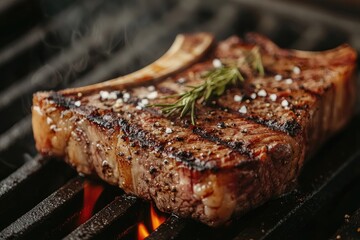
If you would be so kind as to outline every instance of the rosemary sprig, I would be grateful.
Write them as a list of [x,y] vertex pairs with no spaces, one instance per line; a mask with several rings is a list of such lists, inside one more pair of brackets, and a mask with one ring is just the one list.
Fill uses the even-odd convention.
[[165,98],[179,97],[179,99],[173,103],[163,104],[155,104],[151,106],[162,107],[162,112],[168,116],[172,115],[175,113],[180,113],[180,117],[183,117],[190,113],[192,125],[196,125],[195,116],[195,106],[196,102],[202,103],[206,103],[212,98],[221,96],[229,85],[234,85],[240,82],[244,81],[244,79],[237,67],[225,66],[221,66],[223,67],[215,68],[207,72],[202,76],[205,80],[204,83],[198,86],[190,86],[191,90],[190,90],[181,94],[172,95]]
[[264,68],[263,66],[261,57],[259,47],[256,46],[251,49],[247,55],[245,60],[248,62],[253,69],[257,70],[260,76],[264,76],[265,73]]
[[[163,112],[167,117],[177,113],[181,118],[190,113],[192,125],[196,125],[195,116],[195,107],[196,103],[206,103],[212,98],[221,96],[229,85],[235,85],[244,81],[244,79],[238,67],[234,66],[226,66],[224,65],[218,68],[215,68],[207,72],[202,76],[205,80],[203,84],[196,86],[189,86],[190,90],[180,94],[171,95],[164,98],[177,98],[179,99],[172,103],[148,105],[151,107],[161,107]],[[264,76],[264,69],[259,49],[258,47],[255,47],[246,53],[245,62],[252,68],[258,72],[260,76]]]

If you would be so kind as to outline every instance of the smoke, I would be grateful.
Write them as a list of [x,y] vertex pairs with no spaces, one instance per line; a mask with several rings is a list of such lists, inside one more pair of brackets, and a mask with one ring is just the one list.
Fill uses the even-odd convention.
[[[118,1],[104,1],[96,0],[92,1],[79,1],[68,10],[67,16],[60,17],[69,17],[73,20],[66,22],[61,27],[51,32],[44,41],[45,45],[51,50],[55,52],[50,59],[43,63],[52,69],[52,73],[47,80],[55,84],[47,82],[41,85],[46,89],[49,87],[66,87],[73,82],[80,76],[88,71],[100,62],[112,56],[113,52],[125,45],[128,40],[127,28],[131,22],[135,23],[137,19],[141,19],[141,15],[136,13],[144,14],[146,9],[135,9],[138,5],[132,5],[132,7],[124,6]],[[50,1],[44,1],[45,5],[43,7],[46,15],[51,16],[56,19],[59,15],[53,15],[54,10],[59,7],[58,2]],[[43,67],[34,74],[33,79],[43,75],[44,72],[50,72]],[[35,83],[40,81],[31,81]]]

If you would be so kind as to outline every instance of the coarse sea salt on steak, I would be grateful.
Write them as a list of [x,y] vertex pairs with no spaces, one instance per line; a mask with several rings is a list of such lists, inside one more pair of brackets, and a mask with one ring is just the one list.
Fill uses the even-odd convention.
[[[244,40],[234,36],[216,44],[210,34],[179,35],[176,43],[162,59],[145,69],[118,79],[90,86],[56,92],[41,92],[34,94],[32,111],[34,135],[37,149],[44,155],[62,157],[80,173],[97,175],[106,182],[115,185],[136,196],[153,201],[160,210],[192,218],[212,226],[217,226],[289,190],[298,176],[304,162],[324,141],[344,126],[351,118],[355,101],[355,82],[353,75],[356,59],[356,52],[346,44],[324,52],[311,52],[281,49],[265,37],[251,33]],[[189,85],[198,85],[205,80],[200,76],[203,72],[229,63],[238,64],[246,80],[242,86],[228,88],[223,95],[206,106],[197,106],[196,125],[190,124],[189,118],[165,117],[157,107],[146,107],[150,104],[174,101],[161,97],[187,91]],[[255,47],[259,48],[265,72],[265,76],[260,76],[244,66],[244,52]]]

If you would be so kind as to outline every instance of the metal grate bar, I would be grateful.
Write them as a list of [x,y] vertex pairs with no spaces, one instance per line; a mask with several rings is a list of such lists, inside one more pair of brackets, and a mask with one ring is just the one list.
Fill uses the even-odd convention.
[[349,19],[345,17],[347,16],[337,17],[336,15],[328,14],[327,12],[312,8],[302,5],[293,3],[289,3],[285,4],[278,1],[270,1],[254,0],[250,1],[246,0],[232,0],[235,2],[241,3],[242,5],[255,8],[259,11],[263,11],[268,12],[270,11],[278,16],[285,16],[291,19],[296,20],[300,22],[306,22],[310,24],[317,23],[323,23],[333,27],[336,27],[348,32],[349,33],[355,35],[360,35],[360,21],[356,21],[353,19]]
[[241,13],[237,7],[233,4],[227,3],[229,4],[225,4],[219,8],[218,4],[213,6],[213,11],[215,11],[215,15],[208,21],[201,25],[195,28],[199,31],[207,31],[211,32],[218,37],[218,38],[223,39],[228,36],[228,35],[230,31],[229,30],[234,23],[234,20],[239,17]]
[[[305,193],[294,193],[279,200],[285,203],[286,207],[282,209],[282,204],[270,207],[270,213],[266,211],[263,212],[263,220],[267,222],[266,226],[260,227],[264,231],[255,230],[253,226],[246,226],[245,230],[241,231],[235,239],[245,239],[250,237],[260,239],[270,238],[275,236],[275,239],[280,239],[284,237],[289,237],[293,234],[296,234],[296,229],[300,229],[306,222],[306,220],[315,215],[325,203],[330,201],[334,197],[348,184],[360,174],[360,152],[346,162],[342,165],[320,186],[313,192]],[[268,217],[267,214],[273,215]],[[258,217],[256,220],[260,221]]]
[[256,28],[258,32],[260,32],[267,36],[271,38],[274,38],[274,33],[275,35],[278,31],[279,26],[281,26],[280,21],[280,19],[274,15],[270,13],[263,14],[260,18]]
[[5,150],[7,149],[13,144],[20,139],[24,137],[32,131],[31,122],[31,116],[29,115],[27,116],[16,123],[9,129],[7,131],[0,135],[0,153]]
[[0,14],[2,13],[13,6],[22,2],[23,1],[25,0],[2,0],[0,3]]
[[[113,201],[96,214],[90,219],[72,232],[66,237],[64,239],[70,240],[81,239],[83,240],[92,239],[104,233],[104,232],[118,221],[121,221],[128,214],[130,209],[135,206],[137,201],[136,198],[129,196],[124,195],[117,197]],[[122,223],[122,227],[126,227],[126,222],[130,221],[126,221]]]
[[152,233],[151,234],[147,239],[148,240],[162,240],[175,239],[179,237],[182,232],[183,232],[187,225],[187,221],[178,217],[174,215],[172,215]]
[[349,220],[346,220],[345,224],[339,229],[333,237],[332,239],[338,239],[355,240],[360,239],[360,209],[358,209],[350,218]]
[[319,42],[326,37],[325,27],[317,24],[312,24],[314,25],[309,26],[305,29],[301,35],[292,46],[292,48],[297,49],[311,50],[314,49]]
[[41,200],[67,181],[70,177],[74,175],[74,171],[62,162],[42,158],[38,156],[33,159],[27,160],[27,162],[13,173],[1,182],[0,183],[0,216],[7,216],[0,221],[0,230],[22,215],[37,204]]
[[84,5],[80,4],[73,6],[56,16],[44,26],[39,26],[35,27],[30,31],[22,37],[15,42],[11,43],[11,45],[4,49],[0,53],[0,65],[7,63],[19,54],[25,50],[30,48],[44,40],[44,39],[50,32],[54,32],[61,28],[63,28],[67,25],[69,25],[77,19],[81,18],[88,12],[90,12],[99,7],[101,1],[91,1],[86,5],[87,11],[84,11]]
[[35,175],[49,163],[49,159],[44,159],[39,156],[38,156],[31,160],[29,161],[21,167],[15,172],[11,175],[2,181],[0,182],[0,206],[2,206],[1,201],[9,195],[16,191],[24,184],[32,179],[34,175]]
[[36,228],[40,226],[45,227],[46,223],[50,223],[54,218],[58,219],[60,214],[65,211],[66,207],[78,197],[82,195],[83,189],[83,178],[77,177],[70,181],[65,185],[41,202],[31,210],[18,219],[0,233],[0,238],[4,239],[11,238],[22,238],[26,236],[32,235],[36,235]]

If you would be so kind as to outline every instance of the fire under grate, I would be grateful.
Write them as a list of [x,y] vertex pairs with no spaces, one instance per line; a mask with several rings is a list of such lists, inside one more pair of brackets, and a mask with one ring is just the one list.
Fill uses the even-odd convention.
[[0,93],[0,112],[2,116],[0,130],[0,239],[133,239],[145,237],[149,234],[148,239],[356,239],[360,239],[360,146],[359,107],[353,120],[343,131],[333,138],[305,165],[295,190],[287,195],[269,202],[227,225],[218,229],[213,229],[196,222],[161,213],[147,203],[125,194],[120,190],[92,179],[79,176],[69,167],[61,161],[43,158],[36,153],[32,137],[30,109],[32,93],[39,90],[57,89],[90,84],[128,73],[147,65],[165,52],[178,32],[212,31],[219,40],[234,34],[241,35],[249,31],[256,31],[268,36],[282,47],[312,50],[322,50],[348,42],[360,52],[360,20],[352,15],[336,15],[309,5],[300,5],[294,2],[252,0],[213,1],[203,2],[199,0],[167,1],[87,1],[13,0],[0,2],[0,25],[3,33],[0,38],[0,73],[2,77]]

